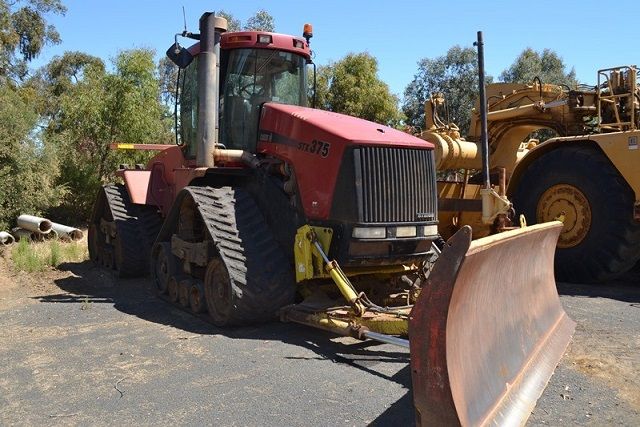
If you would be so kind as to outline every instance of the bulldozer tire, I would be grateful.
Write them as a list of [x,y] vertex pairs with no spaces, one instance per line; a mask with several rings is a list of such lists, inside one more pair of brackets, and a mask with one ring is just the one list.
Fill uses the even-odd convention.
[[[140,236],[139,229],[140,224],[137,219],[136,207],[131,203],[124,185],[117,184],[103,186],[99,193],[94,210],[94,214],[89,229],[89,250],[91,259],[99,262],[105,267],[114,269],[119,277],[135,277],[145,275],[148,269],[148,253],[145,249],[145,241],[144,236]],[[115,224],[116,232],[114,237],[109,240],[105,234],[100,228],[101,219]]]
[[563,217],[565,225],[559,239],[555,257],[555,271],[557,280],[576,283],[600,283],[620,276],[632,268],[640,258],[640,225],[633,218],[634,193],[609,160],[596,148],[583,145],[575,145],[557,148],[534,161],[525,171],[514,193],[513,199],[516,210],[524,214],[528,222],[539,223]]
[[151,274],[152,280],[160,294],[164,294],[167,293],[169,278],[175,275],[178,269],[178,265],[177,258],[172,254],[170,244],[167,242],[160,242],[154,246],[152,253],[152,258],[151,262],[152,266]]
[[280,308],[293,302],[295,291],[292,266],[285,256],[275,239],[256,203],[248,192],[241,188],[187,187],[197,207],[216,249],[215,253],[206,266],[203,285],[207,310],[213,323],[218,326],[235,326],[263,322],[273,319]]

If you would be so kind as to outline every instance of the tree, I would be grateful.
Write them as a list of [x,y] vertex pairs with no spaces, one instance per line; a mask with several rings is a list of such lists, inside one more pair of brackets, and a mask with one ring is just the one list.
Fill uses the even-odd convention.
[[544,49],[541,54],[530,48],[526,48],[516,59],[512,65],[501,73],[500,78],[502,81],[510,83],[531,83],[537,76],[544,83],[563,85],[574,87],[577,83],[575,72],[573,68],[568,72],[565,71],[566,67],[562,59],[553,51],[549,49]]
[[244,30],[249,31],[260,31],[275,32],[275,24],[274,19],[268,12],[262,9],[257,11],[253,16],[249,18],[244,26]]
[[[431,94],[438,92],[444,93],[448,108],[450,121],[458,125],[463,136],[467,133],[470,123],[471,111],[475,104],[479,92],[478,77],[477,54],[476,50],[472,48],[463,48],[459,46],[454,46],[448,50],[447,54],[434,59],[424,58],[418,62],[418,70],[413,79],[405,89],[402,109],[407,118],[407,124],[417,129],[424,129],[425,121],[424,106]],[[492,77],[487,75],[485,79],[487,84],[491,83]]]
[[104,63],[100,58],[81,52],[74,51],[72,52],[66,52],[61,56],[56,56],[45,66],[35,72],[33,77],[24,82],[23,87],[31,88],[37,96],[36,100],[38,111],[49,124],[56,125],[55,119],[60,110],[59,97],[73,88],[73,86],[83,79],[84,73],[87,68],[94,67],[104,72],[105,67]]
[[231,14],[223,10],[219,10],[221,11],[216,12],[216,15],[224,18],[227,20],[227,30],[228,32],[232,32],[241,31],[241,24],[240,20],[236,18]]
[[40,214],[50,207],[60,203],[65,192],[65,187],[54,183],[59,173],[59,163],[53,146],[44,142],[37,126],[39,118],[33,100],[33,93],[28,89],[23,89],[10,84],[0,84],[0,230],[5,230],[14,222],[17,216],[23,213]]
[[60,43],[60,37],[54,26],[48,24],[45,15],[50,14],[64,14],[66,9],[60,0],[18,0],[12,1],[0,0],[0,77],[21,80],[27,76],[27,63],[39,55],[45,45]]
[[[523,83],[528,84],[532,82],[537,78],[543,83],[562,85],[572,88],[576,86],[577,82],[575,72],[573,68],[568,72],[565,71],[566,67],[562,59],[553,51],[545,48],[541,54],[530,48],[526,48],[516,59],[512,65],[501,73],[500,77],[504,82],[511,83]],[[557,135],[556,131],[549,129],[538,129],[526,137],[525,140],[532,138],[544,141]]]
[[176,95],[178,78],[178,67],[167,57],[165,56],[159,60],[158,69],[160,83],[161,99],[167,106],[171,106],[174,104]]
[[84,69],[83,78],[60,96],[60,112],[50,130],[49,138],[65,153],[65,161],[62,165],[60,182],[68,186],[70,191],[65,204],[72,207],[77,214],[86,218],[90,212],[97,189],[103,182],[114,178],[114,172],[118,164],[124,163],[133,164],[146,162],[150,154],[143,152],[109,150],[109,143],[168,143],[172,142],[171,125],[166,119],[166,108],[160,101],[160,86],[153,59],[153,51],[139,49],[121,52],[114,60],[115,72],[110,73],[96,63]]
[[388,86],[377,77],[378,67],[377,60],[368,53],[359,53],[357,54],[349,54],[336,63],[318,68],[317,85],[317,104],[319,108],[354,116],[379,123],[395,126],[399,125],[402,117],[398,107],[398,98],[391,93]]

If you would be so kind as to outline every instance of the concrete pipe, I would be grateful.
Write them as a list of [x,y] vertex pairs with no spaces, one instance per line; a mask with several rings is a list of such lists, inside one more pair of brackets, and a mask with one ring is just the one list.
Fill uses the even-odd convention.
[[37,232],[30,231],[19,227],[17,227],[12,229],[11,233],[15,238],[15,239],[19,241],[25,239],[31,241],[40,242],[44,241],[44,234]]
[[59,238],[59,234],[53,229],[51,229],[49,233],[43,234],[41,235],[43,236],[45,240],[56,240]]
[[50,220],[43,218],[30,215],[20,215],[17,220],[17,223],[20,228],[31,231],[45,234],[49,232],[52,228],[52,224]]
[[66,240],[77,241],[82,239],[83,235],[82,231],[76,228],[64,225],[58,223],[52,222],[52,231],[56,231],[60,239]]
[[8,246],[14,243],[15,242],[15,238],[9,233],[5,231],[0,231],[0,245],[4,246]]

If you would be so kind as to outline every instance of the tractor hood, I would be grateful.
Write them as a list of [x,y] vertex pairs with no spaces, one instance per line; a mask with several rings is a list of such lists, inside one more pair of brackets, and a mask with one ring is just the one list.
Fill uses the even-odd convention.
[[326,136],[345,144],[378,145],[423,149],[433,148],[433,145],[419,138],[386,126],[347,115],[321,110],[296,106],[272,103],[267,103],[263,105],[261,121],[261,130],[268,130],[280,135],[290,135],[293,128],[303,127],[310,130],[312,128]]
[[[373,153],[379,163],[376,167],[387,181],[395,179],[392,170],[403,171],[406,186],[410,182],[409,175],[419,181],[416,185],[428,186],[431,179],[435,181],[433,169],[433,144],[392,128],[349,116],[310,108],[272,103],[265,103],[262,107],[258,137],[257,153],[276,157],[286,161],[294,171],[305,214],[310,219],[325,220],[336,217],[336,210],[331,216],[332,209],[344,204],[346,199],[356,199],[358,189],[364,185],[356,180],[357,159],[362,150]],[[349,195],[340,197],[335,201],[336,185],[340,182],[339,186],[351,188]],[[380,197],[393,197],[391,193]],[[337,216],[347,218],[346,214]]]

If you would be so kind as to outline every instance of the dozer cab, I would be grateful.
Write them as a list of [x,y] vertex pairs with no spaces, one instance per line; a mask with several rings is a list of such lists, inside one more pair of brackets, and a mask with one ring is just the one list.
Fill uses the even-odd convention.
[[265,32],[226,32],[226,20],[211,13],[203,14],[194,46],[184,48],[175,43],[166,53],[180,68],[179,146],[132,145],[118,148],[160,150],[145,168],[119,170],[124,184],[105,185],[98,195],[88,233],[91,259],[122,276],[142,275],[149,270],[160,296],[223,328],[275,319],[304,324],[361,339],[371,339],[410,348],[416,419],[419,424],[456,424],[521,423],[526,419],[568,343],[574,326],[559,303],[552,271],[553,252],[561,224],[553,223],[515,230],[471,242],[471,229],[465,228],[446,242],[441,242],[437,230],[437,204],[433,145],[400,131],[360,119],[307,107],[307,68],[310,63],[310,27],[305,26],[304,38]]

